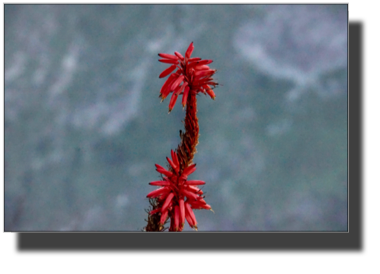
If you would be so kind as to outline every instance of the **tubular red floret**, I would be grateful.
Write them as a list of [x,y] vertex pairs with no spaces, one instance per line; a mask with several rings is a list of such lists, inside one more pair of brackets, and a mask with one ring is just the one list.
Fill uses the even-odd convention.
[[193,224],[192,226],[197,228],[197,223],[194,212],[193,211],[191,207],[190,208],[190,204],[186,203],[185,204],[186,214],[187,212],[192,220]]
[[152,215],[161,211],[161,208],[157,208],[157,209],[150,211],[149,214]]
[[164,63],[173,64],[177,65],[178,63],[178,61],[177,60],[165,59],[160,59],[157,61]]
[[183,108],[185,107],[187,100],[190,88],[188,87],[190,86],[186,86],[183,94],[182,101]]
[[160,224],[163,225],[164,225],[164,224],[166,220],[168,215],[168,211],[167,210],[165,211],[162,213],[161,212]]
[[208,89],[206,89],[207,94],[214,100],[215,100],[215,96],[216,98],[214,91],[210,88]]
[[194,47],[193,42],[191,42],[185,54],[185,56],[188,60],[189,59],[194,49]]
[[185,222],[185,210],[184,199],[182,198],[180,198],[179,201],[180,218],[180,226],[183,227]]
[[180,53],[176,51],[175,54],[179,59],[183,61],[184,59],[184,58]]
[[170,184],[170,182],[168,181],[153,181],[149,183],[150,185],[157,186],[169,186]]
[[192,57],[194,58],[190,58],[188,59],[188,63],[201,60],[201,58],[199,57]]
[[176,170],[177,169],[177,165],[168,157],[166,157],[167,160],[173,169]]
[[175,60],[178,60],[179,58],[177,56],[169,54],[163,53],[159,53],[158,55],[163,58]]
[[177,95],[181,94],[183,90],[188,84],[189,83],[185,82],[180,86],[178,86],[175,92]]
[[161,89],[160,94],[160,95],[163,101],[164,100],[170,92],[170,87],[172,83],[178,76],[174,73],[172,74],[171,74],[165,82]]
[[180,214],[179,210],[179,206],[175,206],[174,209],[174,230],[177,231],[179,230]]
[[191,174],[196,170],[196,164],[193,164],[191,165],[184,169],[184,170],[181,176],[186,177]]
[[161,166],[157,164],[155,164],[156,168],[156,169],[159,173],[163,174],[168,177],[170,177],[174,174],[173,173],[167,170]]
[[169,113],[170,113],[174,106],[178,97],[179,96],[175,93],[173,93],[169,104]]
[[157,189],[151,192],[147,195],[147,198],[153,198],[157,197],[161,195],[165,196],[166,193],[167,195],[170,191],[171,190],[167,187],[164,187]]
[[171,86],[171,90],[172,90],[176,89],[183,80],[184,79],[184,75],[180,75],[173,83]]
[[162,212],[166,211],[169,205],[169,204],[172,200],[174,196],[174,193],[170,193],[167,197],[162,207],[161,212]]
[[185,182],[187,183],[185,184],[190,185],[204,185],[205,183],[204,181],[198,180],[190,180]]
[[185,215],[186,219],[190,227],[193,228],[194,227],[194,223],[191,217],[187,211],[186,210]]
[[199,197],[198,195],[191,192],[190,191],[183,188],[180,191],[187,197],[191,199],[197,200]]
[[194,62],[193,62],[188,65],[189,70],[192,66],[194,68],[195,66],[195,69],[198,67],[209,64],[213,62],[213,60],[202,60]]
[[187,188],[188,190],[200,195],[204,194],[202,193],[204,192],[200,189],[194,186],[188,185]]
[[170,73],[176,69],[176,65],[173,65],[163,71],[159,76],[159,78],[161,78],[165,77],[170,74]]
[[176,166],[179,166],[179,161],[178,160],[177,153],[172,150],[171,149],[171,154],[173,161]]

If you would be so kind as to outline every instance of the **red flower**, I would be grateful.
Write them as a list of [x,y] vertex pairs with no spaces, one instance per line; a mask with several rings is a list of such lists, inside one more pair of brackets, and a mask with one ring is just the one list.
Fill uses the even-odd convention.
[[147,198],[156,198],[162,206],[151,211],[150,215],[161,213],[160,225],[163,226],[168,216],[171,218],[170,231],[182,231],[186,219],[191,228],[197,229],[197,223],[193,209],[205,209],[212,210],[210,205],[205,202],[202,190],[197,187],[197,186],[206,184],[204,181],[196,180],[187,180],[188,175],[192,174],[196,169],[195,164],[190,165],[181,171],[179,167],[178,154],[172,150],[171,153],[172,159],[167,157],[167,160],[173,171],[170,171],[157,164],[156,165],[157,171],[163,175],[163,180],[159,181],[150,182],[150,185],[158,186],[161,187],[151,192],[147,196]]
[[[216,87],[217,84],[212,77],[216,70],[209,68],[208,64],[212,63],[212,60],[201,60],[201,58],[197,57],[190,58],[194,49],[193,42],[189,46],[184,57],[176,51],[174,55],[163,53],[157,54],[164,59],[159,59],[160,62],[171,64],[171,66],[163,71],[158,77],[161,78],[170,75],[162,87],[160,93],[162,101],[172,92],[173,92],[169,105],[169,113],[170,113],[176,102],[179,95],[183,94],[182,103],[183,107],[185,107],[189,93],[193,93],[197,94],[200,92],[207,94],[213,99],[215,99],[215,94],[210,86]],[[176,69],[178,70],[173,73],[172,72]]]

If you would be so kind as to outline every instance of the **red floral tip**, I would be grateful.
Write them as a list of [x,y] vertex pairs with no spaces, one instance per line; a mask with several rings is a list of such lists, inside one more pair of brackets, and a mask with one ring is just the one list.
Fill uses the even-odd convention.
[[205,183],[204,181],[198,180],[190,180],[186,182],[186,184],[191,185],[204,185]]
[[170,188],[164,187],[157,189],[151,192],[147,195],[147,198],[155,198],[161,195],[163,195],[168,194],[168,193],[170,190]]
[[178,157],[178,155],[175,151],[171,150],[171,159],[168,157],[166,158],[172,171],[169,171],[156,163],[157,171],[165,176],[163,180],[150,182],[150,185],[160,186],[159,188],[151,192],[146,196],[149,198],[157,198],[159,201],[159,207],[151,211],[150,214],[161,213],[160,222],[161,227],[166,222],[167,218],[171,219],[169,231],[182,231],[186,219],[191,228],[197,229],[197,223],[193,209],[204,209],[211,210],[211,206],[204,201],[203,191],[196,186],[205,184],[205,182],[200,180],[191,180],[187,181],[187,176],[194,172],[196,169],[195,164],[190,165],[182,170],[181,171]]
[[177,204],[174,208],[174,231],[178,231],[179,230],[180,214],[179,206]]
[[160,225],[163,226],[168,216],[168,213],[170,212],[166,211],[162,213],[161,212]]
[[170,113],[174,106],[178,97],[178,95],[174,93],[173,92],[169,105],[169,112],[167,113]]
[[160,59],[157,61],[164,63],[173,64],[177,65],[178,63],[178,61],[177,60],[167,59]]
[[178,173],[179,171],[179,165],[177,161],[177,164],[172,160],[171,159],[167,157],[167,160],[175,172]]
[[159,78],[161,78],[165,77],[170,74],[170,73],[176,69],[176,65],[173,65],[171,66],[162,72],[159,76]]
[[159,186],[169,186],[170,184],[170,182],[166,181],[154,181],[149,183],[150,185]]
[[[160,62],[171,64],[171,66],[163,71],[159,76],[159,79],[170,75],[162,87],[160,93],[162,101],[172,92],[178,95],[182,94],[182,104],[184,108],[187,104],[189,92],[197,94],[200,92],[207,94],[213,99],[216,97],[210,86],[214,86],[218,85],[212,77],[216,71],[215,69],[210,69],[208,65],[214,61],[210,60],[203,60],[199,57],[190,57],[194,49],[193,41],[187,49],[184,57],[178,52],[174,52],[174,55],[163,53],[158,54],[164,59],[159,59]],[[177,98],[173,97],[172,98],[169,104],[169,114],[176,102]],[[182,82],[183,82],[182,88],[178,89]],[[175,73],[172,72],[177,69]]]
[[[194,212],[193,212],[192,208],[191,208],[189,203],[185,203],[185,208],[187,215],[188,213],[189,219],[187,219],[189,223],[189,224],[193,229],[194,226],[197,231],[197,223]],[[190,224],[191,221],[192,224]],[[189,221],[190,219],[190,222]]]
[[194,172],[196,169],[196,164],[193,164],[191,165],[184,169],[184,170],[181,176],[182,177],[185,179],[187,178],[187,176]]
[[186,105],[186,104],[190,88],[187,86],[186,87],[183,94],[182,101],[183,109]]
[[175,153],[172,149],[171,151],[171,156],[175,165],[178,166],[179,166],[179,161],[178,160],[177,153]]
[[169,54],[161,53],[158,54],[158,55],[163,58],[174,60],[176,60],[176,62],[179,58],[177,56]]
[[171,87],[171,90],[175,90],[183,80],[184,79],[184,75],[182,75],[178,77],[173,83]]
[[152,215],[161,211],[161,208],[156,208],[158,209],[152,210],[148,213],[151,215]]
[[194,47],[193,42],[191,42],[185,54],[185,56],[188,60],[189,59],[194,49]]
[[209,96],[214,100],[215,100],[215,96],[216,97],[214,92],[209,85],[206,85],[206,91]]
[[157,164],[156,165],[157,171],[160,173],[169,177],[173,175],[173,173],[167,170],[161,166]]
[[184,58],[180,53],[176,51],[175,54],[179,59],[183,61],[184,59]]

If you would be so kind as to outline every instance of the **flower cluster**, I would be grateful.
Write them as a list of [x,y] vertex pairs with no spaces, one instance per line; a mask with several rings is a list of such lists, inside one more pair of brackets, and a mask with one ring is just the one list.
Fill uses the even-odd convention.
[[[169,105],[169,114],[174,106],[179,95],[182,95],[182,105],[185,107],[189,93],[192,92],[196,94],[200,92],[207,94],[213,99],[215,98],[215,94],[211,87],[211,86],[215,87],[217,84],[212,77],[216,70],[209,68],[208,64],[212,63],[212,60],[202,60],[198,57],[191,57],[194,48],[193,42],[189,45],[184,58],[179,52],[175,52],[174,55],[162,53],[158,54],[162,59],[159,59],[159,61],[167,64],[171,64],[171,66],[163,71],[159,76],[159,79],[170,75],[162,87],[160,93],[162,101],[172,92],[172,94]],[[177,71],[172,73],[175,69]]]
[[193,209],[205,209],[212,210],[210,205],[205,202],[202,190],[197,187],[197,186],[206,184],[204,181],[196,180],[187,180],[187,177],[196,170],[195,164],[190,165],[181,172],[178,159],[177,153],[172,150],[171,155],[172,159],[167,157],[167,160],[170,165],[172,171],[170,171],[161,166],[156,164],[157,171],[162,174],[164,180],[150,182],[150,185],[158,186],[161,187],[151,192],[147,196],[147,198],[156,198],[161,206],[149,212],[151,216],[152,214],[161,213],[160,224],[161,228],[169,217],[171,217],[170,231],[182,231],[186,219],[191,228],[197,229],[197,223]]
[[163,227],[167,220],[170,219],[170,224],[169,231],[182,231],[186,220],[192,228],[197,229],[197,222],[193,209],[205,209],[212,210],[210,205],[205,202],[203,192],[198,186],[206,184],[204,181],[196,180],[187,180],[188,176],[196,170],[196,165],[192,162],[198,142],[199,134],[199,127],[197,115],[197,102],[196,95],[200,92],[207,94],[214,100],[215,94],[211,87],[218,85],[212,77],[216,71],[209,68],[208,64],[212,63],[212,60],[202,60],[198,57],[191,57],[194,47],[192,42],[188,48],[184,57],[179,53],[175,51],[174,55],[162,53],[158,54],[162,58],[158,61],[171,65],[160,74],[160,78],[170,75],[160,90],[160,96],[163,100],[171,93],[173,93],[170,100],[169,107],[169,113],[173,108],[179,95],[182,95],[182,104],[186,109],[186,114],[184,122],[185,128],[185,132],[180,131],[181,142],[176,151],[171,150],[171,159],[167,158],[169,165],[167,170],[156,163],[157,171],[161,174],[162,180],[152,182],[149,184],[160,187],[147,195],[153,208],[148,210],[149,214],[145,231],[163,231]]

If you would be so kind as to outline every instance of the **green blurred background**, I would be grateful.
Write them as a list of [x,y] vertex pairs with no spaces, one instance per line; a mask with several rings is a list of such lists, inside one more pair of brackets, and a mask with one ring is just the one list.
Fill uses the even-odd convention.
[[206,200],[216,212],[196,211],[199,231],[347,231],[347,5],[5,5],[5,231],[141,231],[145,225],[149,203],[146,194],[155,188],[147,184],[160,178],[153,164],[167,165],[165,158],[180,142],[179,133],[185,113],[178,103],[168,116],[168,99],[160,104],[159,92],[164,80],[157,77],[167,66],[157,61],[159,53],[184,52],[193,40],[195,48],[192,56],[215,60],[211,67],[219,70],[215,76],[220,85],[215,91],[216,101],[202,95],[198,96],[198,115],[200,127],[200,140],[195,157],[197,169],[190,178],[205,181]]

